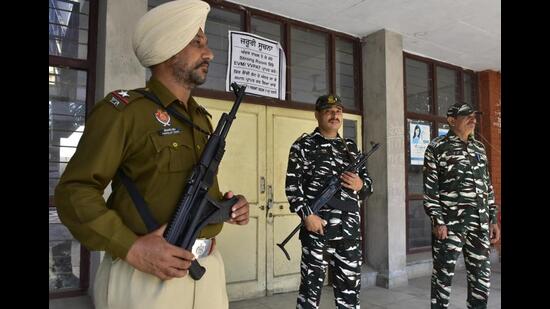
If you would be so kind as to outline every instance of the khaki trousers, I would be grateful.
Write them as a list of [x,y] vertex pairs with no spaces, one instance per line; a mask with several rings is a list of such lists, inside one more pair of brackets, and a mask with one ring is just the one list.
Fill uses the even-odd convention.
[[195,281],[188,275],[182,278],[175,278],[164,281],[152,275],[139,271],[121,259],[114,259],[106,253],[99,267],[94,284],[94,297],[95,309],[170,309],[174,308],[183,309],[228,309],[224,266],[221,254],[215,247],[213,251],[209,256],[199,259],[200,264],[207,268],[206,272],[200,280]]

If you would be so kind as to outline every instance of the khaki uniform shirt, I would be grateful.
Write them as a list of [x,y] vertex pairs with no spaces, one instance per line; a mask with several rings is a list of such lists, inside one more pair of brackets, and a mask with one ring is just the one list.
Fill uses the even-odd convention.
[[[147,233],[147,229],[127,191],[115,174],[119,167],[132,180],[148,205],[153,216],[159,224],[167,223],[174,211],[192,168],[197,162],[208,139],[207,135],[171,116],[161,107],[137,92],[120,90],[112,92],[96,104],[90,115],[76,151],[66,168],[55,191],[55,202],[60,219],[83,245],[92,250],[104,250],[116,257],[124,258],[137,237]],[[212,132],[212,128],[207,111],[190,97],[186,108],[167,88],[152,77],[147,84],[147,90],[156,94],[165,107],[171,104],[180,112],[205,131]],[[213,224],[205,227],[198,237],[212,237],[220,232],[223,224]],[[222,198],[216,178],[209,192],[212,197]],[[112,193],[106,203],[103,198],[103,191],[112,179]]]

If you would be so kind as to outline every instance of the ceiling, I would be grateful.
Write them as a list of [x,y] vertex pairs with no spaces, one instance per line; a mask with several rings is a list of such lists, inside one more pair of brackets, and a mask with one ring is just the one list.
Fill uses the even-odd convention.
[[361,38],[381,29],[385,29],[401,34],[403,38],[403,47],[405,51],[476,71],[490,70],[501,71],[501,0],[333,0],[232,0],[228,1],[293,19],[320,26]]

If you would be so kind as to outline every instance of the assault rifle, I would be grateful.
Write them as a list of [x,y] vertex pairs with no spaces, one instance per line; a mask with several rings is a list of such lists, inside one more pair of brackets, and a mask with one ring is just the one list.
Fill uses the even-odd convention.
[[[231,217],[231,208],[239,199],[235,196],[229,200],[219,201],[210,198],[207,193],[212,184],[225,150],[225,140],[245,93],[246,86],[239,86],[232,82],[231,87],[236,97],[234,104],[229,114],[223,113],[214,132],[211,134],[198,163],[194,168],[184,188],[182,195],[175,211],[163,235],[166,240],[170,243],[190,251],[201,229],[209,223],[222,223]],[[199,280],[206,271],[196,260],[193,260],[189,269],[189,273],[194,280]]]
[[[328,203],[334,196],[338,191],[342,189],[340,175],[334,175],[328,180],[327,184],[319,196],[315,198],[310,207],[313,213],[317,214],[321,207]],[[350,163],[344,170],[344,172],[357,172],[360,167],[365,164],[370,155],[376,151],[379,147],[381,143],[376,143],[369,152],[365,154],[361,154],[356,158],[354,162]],[[283,241],[282,243],[278,243],[277,245],[284,253],[288,260],[290,260],[290,256],[284,247],[288,242],[300,229],[303,225],[303,220]]]

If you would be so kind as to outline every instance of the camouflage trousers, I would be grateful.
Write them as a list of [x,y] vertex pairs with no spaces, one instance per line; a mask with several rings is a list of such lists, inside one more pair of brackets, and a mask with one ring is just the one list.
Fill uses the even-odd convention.
[[319,308],[321,293],[327,267],[330,267],[332,276],[331,278],[335,301],[336,308],[349,308],[360,309],[360,303],[359,295],[360,291],[361,267],[362,260],[359,240],[345,240],[327,241],[322,238],[310,234],[302,240],[301,277],[301,281],[297,303],[297,309],[314,308]]
[[451,290],[451,283],[453,278],[456,262],[461,252],[463,252],[467,276],[467,308],[481,309],[486,308],[489,294],[490,282],[490,244],[488,223],[480,224],[478,215],[470,215],[464,220],[463,229],[448,228],[448,238],[443,240],[438,240],[432,234],[432,245],[433,267],[431,282],[431,309],[448,308],[449,301]]

